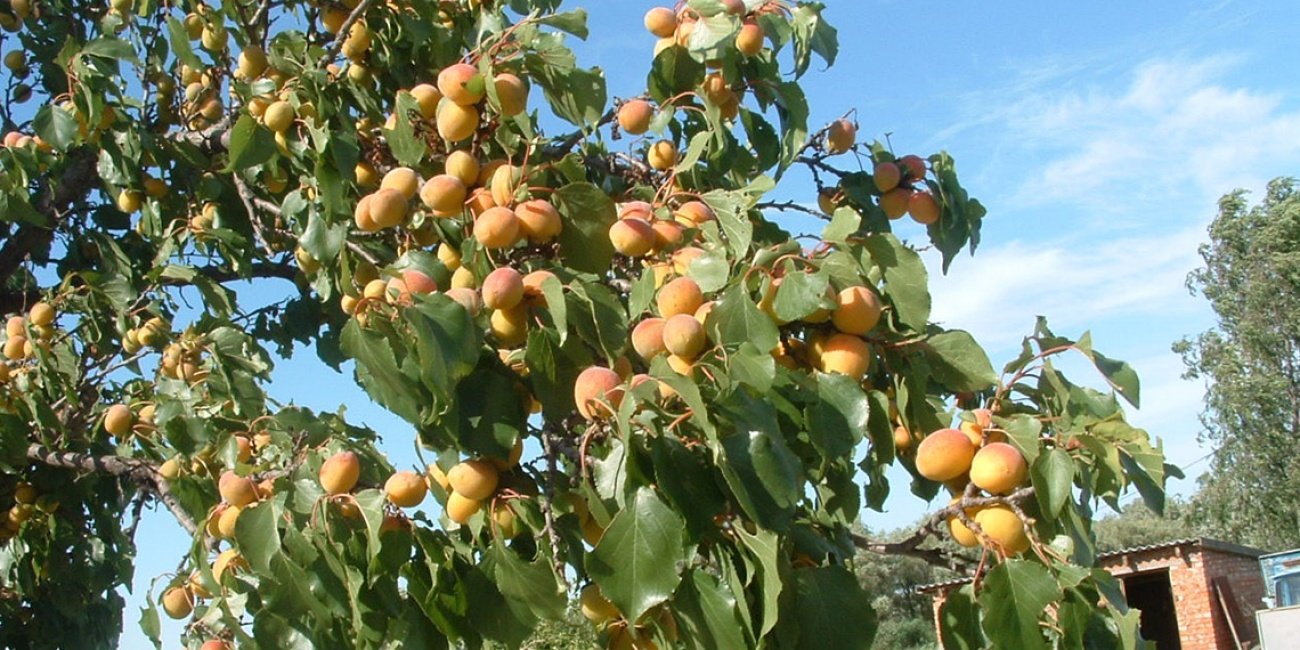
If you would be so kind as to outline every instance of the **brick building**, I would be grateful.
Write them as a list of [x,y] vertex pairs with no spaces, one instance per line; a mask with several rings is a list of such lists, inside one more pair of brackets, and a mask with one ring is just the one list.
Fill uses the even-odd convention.
[[[1129,606],[1141,610],[1141,631],[1146,640],[1155,641],[1157,650],[1231,650],[1257,647],[1258,641],[1254,612],[1264,606],[1265,586],[1257,559],[1264,551],[1206,538],[1192,538],[1104,553],[1099,556],[1099,565],[1121,580]],[[932,595],[936,624],[939,610],[949,590],[967,581],[958,580],[924,586],[919,589]]]

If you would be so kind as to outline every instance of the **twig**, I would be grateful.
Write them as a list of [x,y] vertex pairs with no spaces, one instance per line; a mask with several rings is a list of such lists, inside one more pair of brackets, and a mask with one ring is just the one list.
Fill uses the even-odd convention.
[[232,176],[235,187],[248,215],[250,225],[259,244],[268,255],[274,255],[275,253],[266,237],[254,206],[253,195],[237,171]]
[[772,209],[786,211],[797,211],[812,215],[825,220],[830,220],[831,216],[819,210],[814,210],[794,201],[787,201],[783,202],[764,202],[756,204],[754,207],[761,210],[766,209]]
[[337,56],[352,27],[372,4],[373,0],[361,0],[344,22],[340,27],[335,37],[320,60],[317,67],[323,69]]
[[551,547],[553,569],[567,591],[569,586],[565,573],[558,533],[555,528],[554,506],[555,484],[559,474],[557,466],[556,453],[551,437],[550,425],[546,425],[540,432],[547,463],[548,479],[545,484],[546,488],[546,498],[539,503],[545,519],[544,530]]

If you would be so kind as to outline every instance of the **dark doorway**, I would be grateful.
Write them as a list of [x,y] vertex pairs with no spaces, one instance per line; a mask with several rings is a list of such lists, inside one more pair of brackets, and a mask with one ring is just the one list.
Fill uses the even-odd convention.
[[1156,650],[1181,650],[1178,626],[1168,570],[1139,574],[1123,578],[1127,602],[1129,606],[1140,610],[1140,629],[1143,639],[1154,642]]

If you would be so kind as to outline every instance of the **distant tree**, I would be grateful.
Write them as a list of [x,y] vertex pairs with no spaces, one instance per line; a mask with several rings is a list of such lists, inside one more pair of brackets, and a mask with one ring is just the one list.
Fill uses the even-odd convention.
[[1189,275],[1188,287],[1208,299],[1218,318],[1218,326],[1173,347],[1184,356],[1188,378],[1203,378],[1207,384],[1203,436],[1215,446],[1211,468],[1201,479],[1201,488],[1193,502],[1195,513],[1211,534],[1266,548],[1300,547],[1300,457],[1295,452],[1295,438],[1300,428],[1300,285],[1300,194],[1295,193],[1295,179],[1279,178],[1270,183],[1263,203],[1249,208],[1243,189],[1222,197],[1218,216],[1209,227],[1210,242],[1199,250],[1205,265]]
[[[1192,520],[1190,507],[1187,501],[1171,497],[1165,504],[1163,516],[1155,513],[1140,501],[1132,502],[1123,508],[1122,512],[1101,518],[1094,525],[1098,552],[1106,552],[1166,542],[1173,540],[1200,536],[1205,533],[1203,524]],[[1235,538],[1228,537],[1227,541],[1236,541]]]

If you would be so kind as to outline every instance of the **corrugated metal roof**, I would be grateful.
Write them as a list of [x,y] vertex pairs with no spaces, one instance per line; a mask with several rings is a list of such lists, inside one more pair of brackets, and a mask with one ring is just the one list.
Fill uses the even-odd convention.
[[[1253,557],[1258,557],[1266,553],[1262,550],[1213,539],[1209,538],[1183,538],[1156,544],[1137,546],[1098,554],[1097,559],[1101,561],[1111,558],[1147,552],[1194,545],[1218,551]],[[970,578],[966,577],[918,586],[917,590],[921,592],[929,592],[956,586],[969,582]]]

